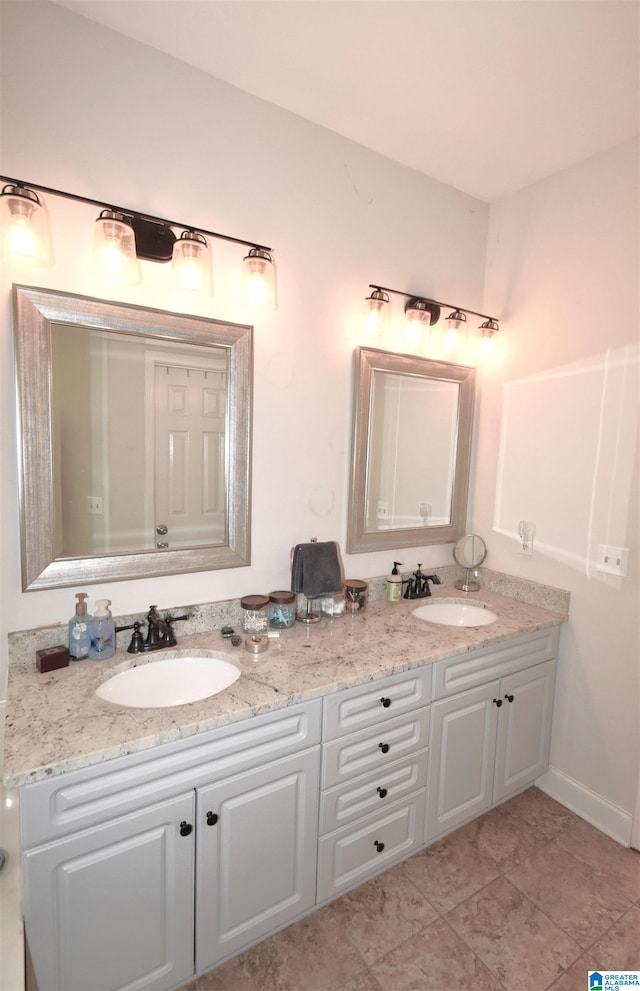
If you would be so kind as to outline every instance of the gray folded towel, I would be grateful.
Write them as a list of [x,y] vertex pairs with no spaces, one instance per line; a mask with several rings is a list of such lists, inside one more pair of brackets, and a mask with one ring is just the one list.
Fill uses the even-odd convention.
[[292,591],[303,594],[308,598],[334,595],[342,592],[342,574],[337,542],[332,541],[326,542],[313,542],[295,545],[292,568]]

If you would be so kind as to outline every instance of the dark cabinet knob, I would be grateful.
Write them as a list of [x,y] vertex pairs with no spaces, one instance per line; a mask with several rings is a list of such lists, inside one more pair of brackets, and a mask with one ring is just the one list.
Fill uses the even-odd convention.
[[180,824],[180,836],[187,836],[191,833],[193,828],[192,825],[183,820]]
[[382,787],[377,787],[377,794],[378,792],[380,798],[383,799],[387,796],[388,793],[386,788]]
[[510,704],[511,703],[514,701],[514,695],[512,694],[506,694],[505,696],[505,700],[506,698]]
[[376,849],[377,852],[379,853],[383,852],[384,848],[384,842],[374,841],[374,845]]
[[218,821],[218,815],[211,811],[206,812],[206,822],[208,826],[214,826]]
[[494,704],[495,703],[498,708],[502,706],[503,702],[502,699],[495,699],[495,698],[492,700]]
[[380,701],[382,705],[386,708],[390,707],[391,703],[391,699],[387,697],[381,697]]
[[389,744],[383,743],[379,743],[379,747],[384,755],[385,754],[388,753],[390,748]]

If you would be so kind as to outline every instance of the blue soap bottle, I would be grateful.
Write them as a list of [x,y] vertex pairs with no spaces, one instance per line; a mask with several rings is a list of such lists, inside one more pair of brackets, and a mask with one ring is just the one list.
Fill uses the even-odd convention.
[[105,660],[113,657],[115,650],[115,626],[109,610],[110,600],[97,600],[93,619],[89,624],[89,636],[90,640],[88,652],[88,658],[95,660]]
[[88,596],[84,593],[76,593],[77,603],[75,609],[75,614],[68,622],[68,644],[70,660],[75,661],[88,657],[90,639],[88,625],[92,618],[87,613],[86,600]]

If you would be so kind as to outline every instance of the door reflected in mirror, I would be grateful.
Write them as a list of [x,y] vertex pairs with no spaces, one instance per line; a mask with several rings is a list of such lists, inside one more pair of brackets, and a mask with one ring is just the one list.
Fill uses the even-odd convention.
[[475,389],[475,368],[367,348],[357,348],[355,354],[355,373],[352,466],[347,548],[350,553],[394,549],[455,541],[465,530]]
[[22,562],[23,590],[243,566],[250,563],[250,479],[252,327],[14,285],[14,323],[20,428]]
[[225,455],[227,392],[227,356],[223,348],[209,348],[79,326],[51,324],[51,398],[55,557],[75,557],[226,542]]

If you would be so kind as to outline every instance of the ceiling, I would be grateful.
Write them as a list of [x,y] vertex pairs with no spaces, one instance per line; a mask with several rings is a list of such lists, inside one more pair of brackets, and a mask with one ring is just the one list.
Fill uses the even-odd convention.
[[638,135],[640,115],[640,0],[54,0],[62,6],[175,57],[241,89],[332,130],[390,158],[489,202]]

